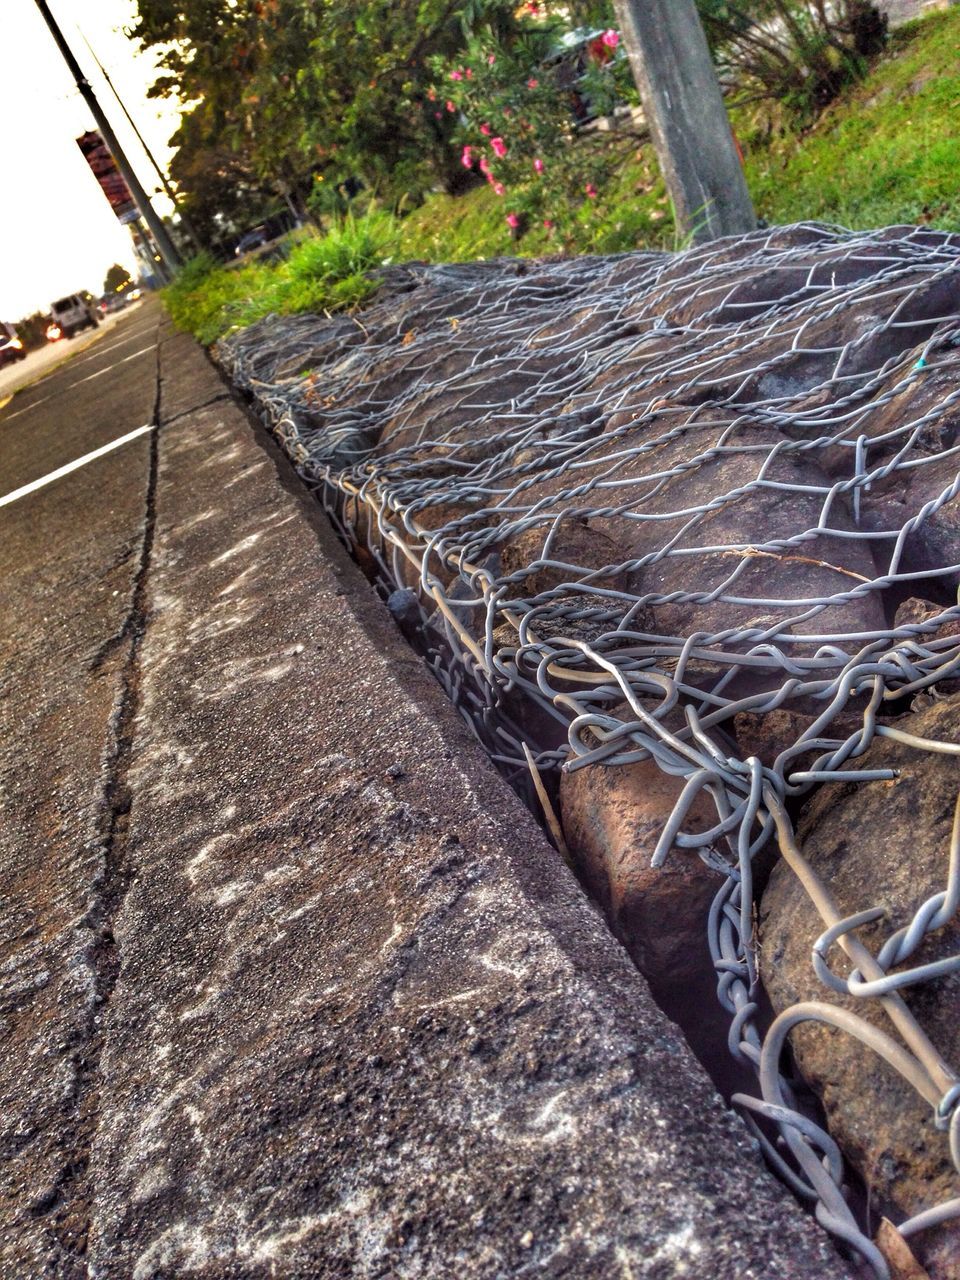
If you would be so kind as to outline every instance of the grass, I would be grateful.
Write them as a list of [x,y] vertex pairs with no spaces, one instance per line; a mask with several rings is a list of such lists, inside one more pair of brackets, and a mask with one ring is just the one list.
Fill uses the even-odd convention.
[[[767,108],[739,108],[731,119],[745,153],[745,173],[759,215],[772,225],[814,219],[861,230],[903,222],[960,230],[960,133],[954,123],[960,103],[960,9],[927,16],[895,32],[888,50],[863,83],[847,92],[806,132],[796,132]],[[537,256],[553,253],[617,252],[637,248],[677,248],[679,243],[670,205],[651,145],[611,142],[609,176],[598,201],[582,199],[563,238],[536,225],[516,242],[505,223],[503,201],[486,185],[456,198],[435,193],[401,221],[381,211],[343,221],[324,237],[304,240],[280,265],[256,264],[230,269],[217,268],[211,259],[193,260],[164,295],[175,322],[206,343],[272,312],[333,311],[357,305],[374,291],[367,272],[388,260],[460,261],[510,254]]]
[[960,229],[960,137],[955,124],[960,103],[960,13],[947,11],[910,24],[895,34],[890,49],[866,81],[839,100],[803,136],[786,132],[769,140],[757,135],[748,140],[747,176],[759,213],[773,224],[813,218],[859,229],[902,223],[923,223],[950,230]]
[[397,222],[386,214],[373,213],[363,218],[347,217],[325,236],[308,238],[295,245],[286,261],[276,264],[255,262],[235,267],[221,267],[208,255],[200,255],[189,262],[162,295],[175,324],[208,344],[271,313],[332,312],[358,305],[376,289],[369,272],[389,261],[397,240]]

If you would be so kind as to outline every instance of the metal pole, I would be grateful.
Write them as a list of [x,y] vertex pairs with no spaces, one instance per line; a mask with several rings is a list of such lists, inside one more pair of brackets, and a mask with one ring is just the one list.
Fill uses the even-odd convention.
[[203,249],[203,245],[196,231],[188,217],[181,208],[176,193],[143,136],[114,85],[108,73],[84,33],[77,27],[78,32],[86,45],[104,80],[110,89],[148,159],[158,176],[168,197],[176,210],[182,224],[198,252]]
[[50,11],[46,0],[34,0],[48,27],[75,81],[77,88],[91,112],[104,140],[126,182],[132,196],[155,240],[159,251],[167,267],[172,272],[182,265],[182,261],[162,221],[155,212],[145,191],[135,174],[77,61]]
[[681,230],[696,241],[751,231],[756,227],[756,218],[703,29],[694,0],[614,0],[617,17],[658,157]]

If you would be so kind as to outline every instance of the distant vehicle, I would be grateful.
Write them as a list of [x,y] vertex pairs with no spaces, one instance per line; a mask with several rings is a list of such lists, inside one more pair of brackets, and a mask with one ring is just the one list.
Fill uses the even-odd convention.
[[10,363],[14,363],[26,358],[26,353],[13,325],[0,321],[0,367]]
[[270,238],[265,224],[261,224],[244,234],[239,241],[235,250],[235,255],[240,256],[267,243]]
[[98,310],[102,316],[120,311],[126,307],[128,300],[127,295],[119,293],[110,293],[102,296],[97,305]]
[[56,322],[51,322],[47,327],[45,331],[45,335],[48,341],[54,342],[61,339],[64,335],[62,330]]
[[53,323],[47,331],[47,337],[51,338],[50,328],[57,327],[60,331],[59,336],[71,337],[82,329],[89,327],[95,328],[100,324],[92,298],[89,302],[80,294],[72,294],[55,301],[51,306],[51,315]]

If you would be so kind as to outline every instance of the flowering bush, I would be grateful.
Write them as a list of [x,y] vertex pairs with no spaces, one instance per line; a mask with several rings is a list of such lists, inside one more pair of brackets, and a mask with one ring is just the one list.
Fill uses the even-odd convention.
[[457,114],[455,137],[463,167],[482,175],[496,195],[504,198],[504,221],[514,237],[520,235],[536,218],[549,231],[564,232],[580,206],[601,196],[608,166],[601,145],[574,138],[579,121],[611,112],[615,103],[636,99],[618,32],[611,27],[578,44],[563,46],[558,25],[542,18],[543,5],[526,6],[531,14],[509,44],[476,39],[454,66],[437,58],[432,66],[437,81],[429,96],[431,100],[446,98]]

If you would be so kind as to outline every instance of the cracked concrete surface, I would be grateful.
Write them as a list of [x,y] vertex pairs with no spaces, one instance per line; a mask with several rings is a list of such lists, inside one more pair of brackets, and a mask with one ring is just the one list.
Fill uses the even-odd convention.
[[200,350],[164,329],[153,365],[124,371],[112,419],[156,420],[159,429],[124,452],[0,512],[4,738],[0,762],[3,793],[0,1090],[2,1104],[0,1274],[110,1277],[672,1277],[830,1279],[847,1274],[829,1243],[762,1168],[756,1153],[530,816],[492,770],[275,452],[229,399]]
[[[105,468],[85,469],[3,510],[0,520],[0,601],[2,669],[0,791],[3,815],[0,868],[0,996],[3,1017],[0,1047],[0,1273],[7,1275],[82,1274],[88,1216],[84,1184],[95,1119],[98,1010],[105,999],[105,967],[110,948],[108,902],[115,878],[110,859],[119,824],[119,733],[128,714],[126,693],[137,591],[144,569],[151,445],[145,436]],[[157,409],[158,365],[155,351],[127,368],[122,386],[85,387],[31,415],[24,410],[74,378],[69,367],[18,396],[0,418],[0,474],[5,492],[110,439],[120,422],[133,426],[149,421]],[[156,309],[125,327],[137,349],[155,338],[160,319]],[[13,411],[19,414],[17,429],[2,422]],[[110,363],[114,352],[85,358]]]

